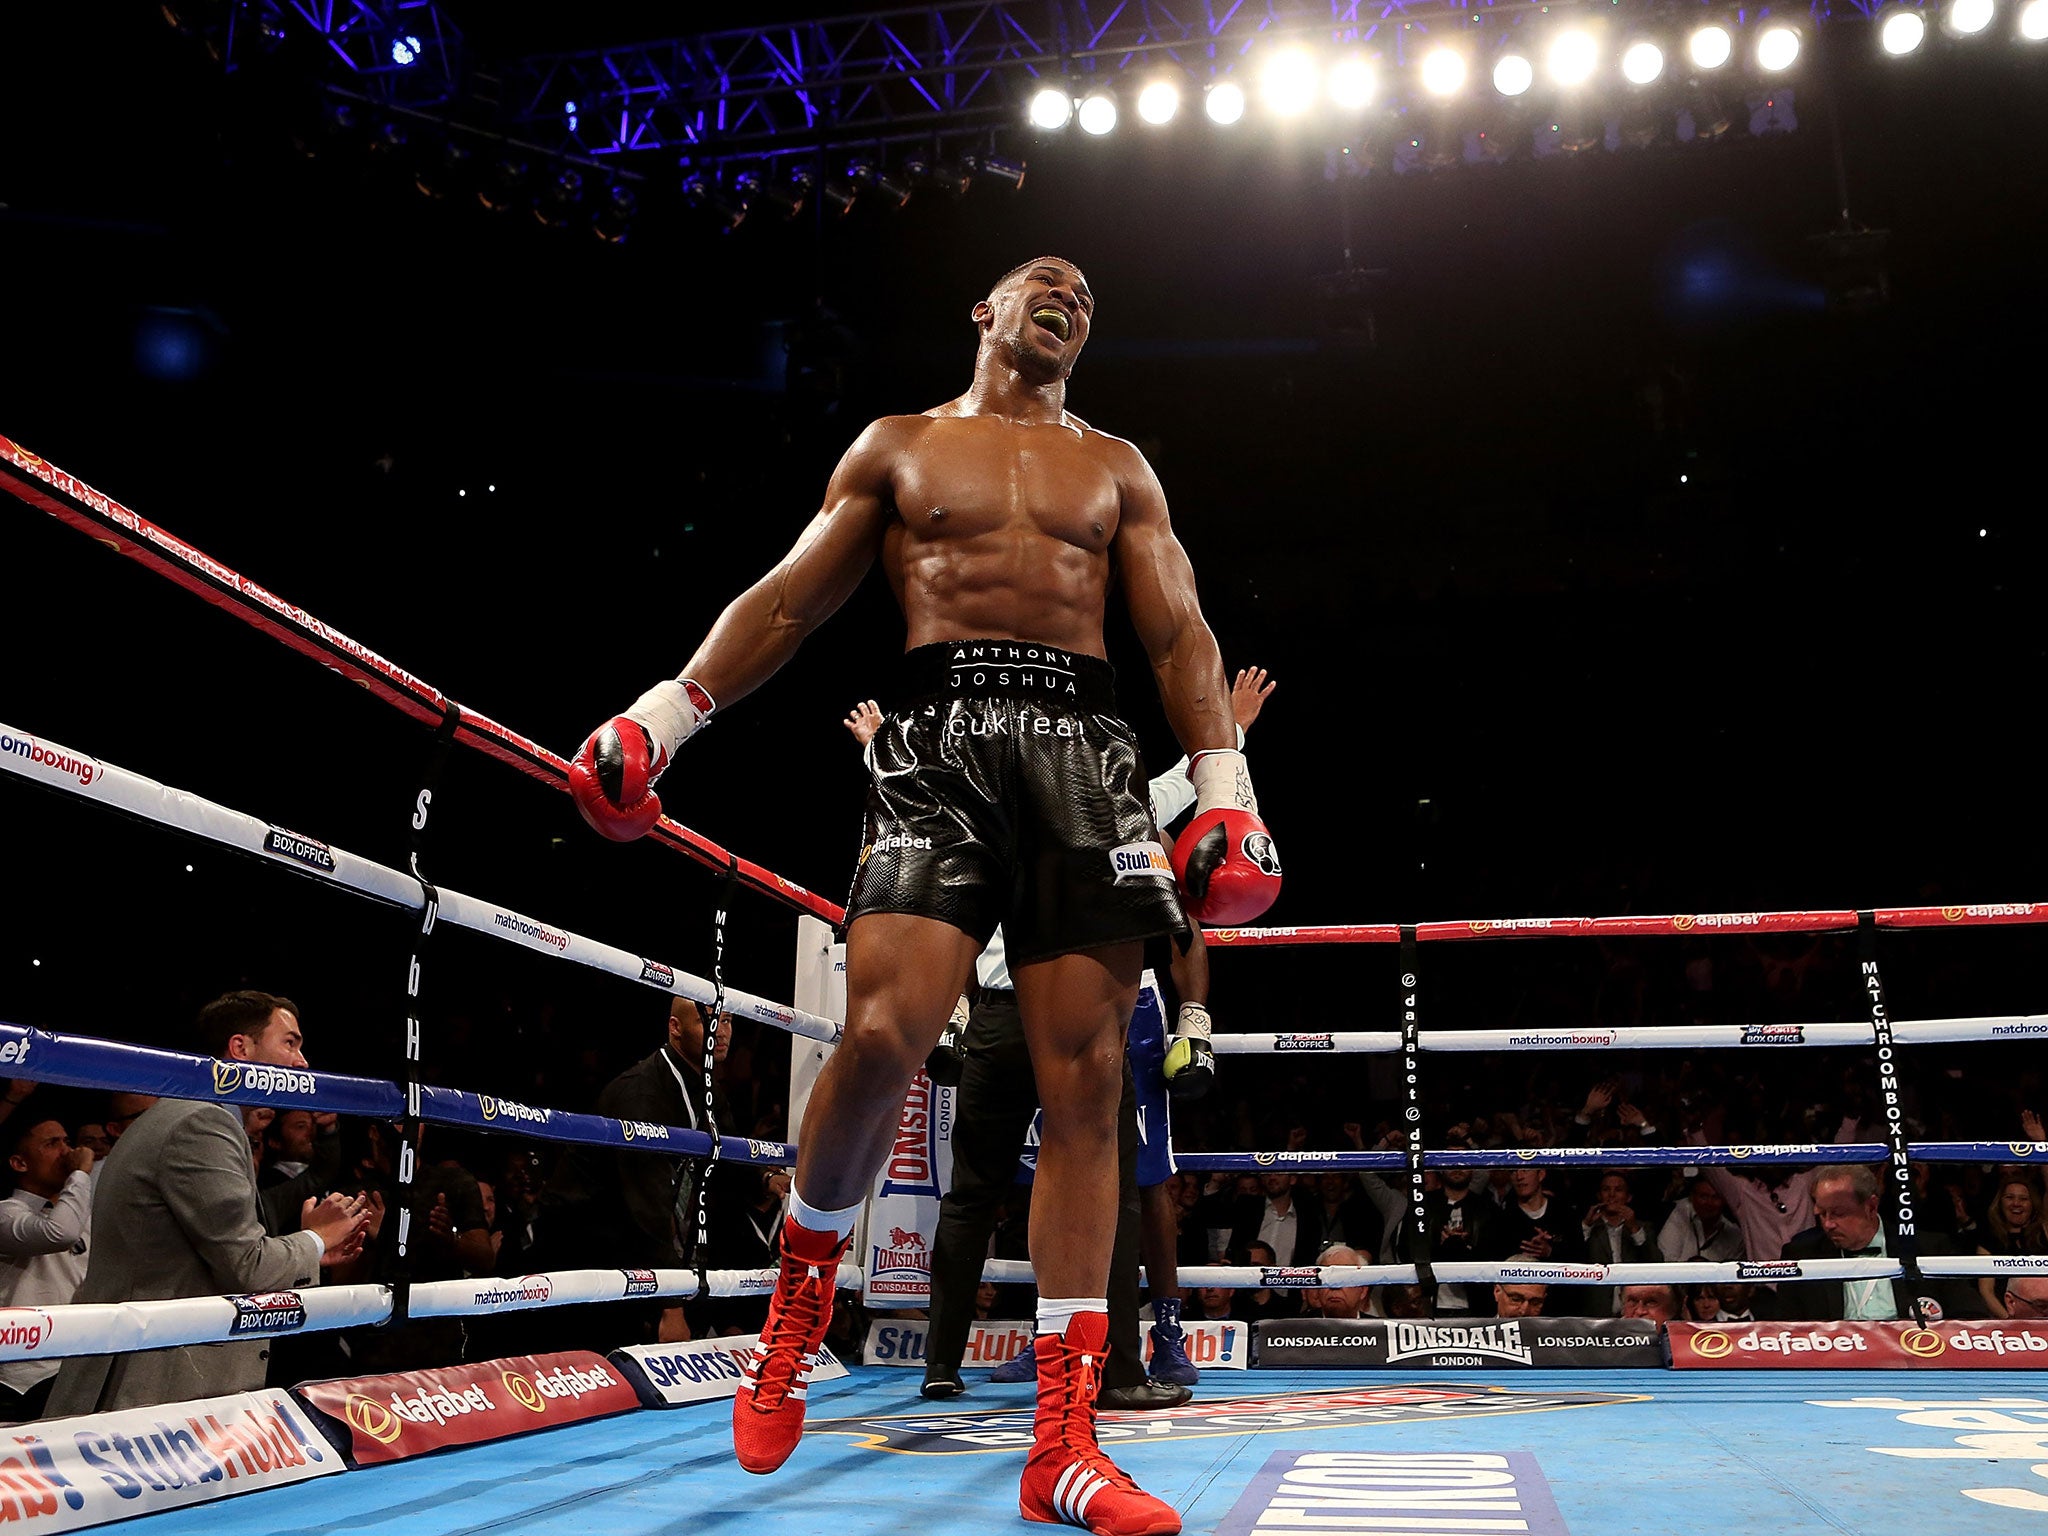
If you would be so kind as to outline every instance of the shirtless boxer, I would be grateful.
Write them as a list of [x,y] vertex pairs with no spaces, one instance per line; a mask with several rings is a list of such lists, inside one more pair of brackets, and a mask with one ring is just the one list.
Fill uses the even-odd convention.
[[1117,1194],[1116,1129],[1124,1029],[1138,990],[1143,939],[1184,928],[1174,877],[1148,811],[1135,735],[1117,716],[1102,627],[1111,575],[1118,580],[1197,790],[1196,816],[1178,846],[1191,910],[1206,921],[1245,920],[1270,904],[1280,875],[1234,735],[1227,682],[1157,479],[1138,450],[1065,412],[1065,382],[1092,328],[1094,297],[1072,263],[1045,257],[1011,271],[970,311],[980,339],[970,390],[920,415],[885,417],[867,427],[832,474],[822,508],[781,563],[725,610],[677,680],[659,684],[587,739],[570,772],[578,807],[598,832],[622,841],[645,834],[661,813],[652,787],[685,739],[772,675],[848,596],[879,557],[907,621],[903,700],[872,742],[865,844],[848,905],[848,1013],[842,1041],[819,1075],[804,1118],[776,1294],[734,1406],[735,1452],[748,1471],[774,1471],[800,1438],[808,1376],[830,1318],[836,1265],[894,1132],[905,1088],[943,1029],[977,954],[1001,922],[1045,1115],[1031,1247],[1039,1288],[1037,1417],[1019,1499],[1023,1518],[1122,1536],[1164,1536],[1181,1528],[1173,1508],[1143,1492],[1097,1448],[1093,1404],[1107,1329],[1105,1294]]

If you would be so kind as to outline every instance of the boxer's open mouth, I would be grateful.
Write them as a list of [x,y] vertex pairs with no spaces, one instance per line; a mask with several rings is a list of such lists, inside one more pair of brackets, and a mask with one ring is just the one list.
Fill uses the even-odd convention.
[[1071,321],[1067,312],[1055,306],[1045,306],[1033,311],[1031,317],[1034,323],[1054,333],[1063,344],[1071,336]]

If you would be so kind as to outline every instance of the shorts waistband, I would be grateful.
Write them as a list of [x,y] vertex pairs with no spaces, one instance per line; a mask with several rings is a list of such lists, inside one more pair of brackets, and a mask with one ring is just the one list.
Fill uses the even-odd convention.
[[1041,644],[1016,640],[962,640],[915,647],[903,655],[902,674],[907,697],[918,701],[949,698],[1009,698],[1065,706],[1084,713],[1117,714],[1113,667],[1102,659]]

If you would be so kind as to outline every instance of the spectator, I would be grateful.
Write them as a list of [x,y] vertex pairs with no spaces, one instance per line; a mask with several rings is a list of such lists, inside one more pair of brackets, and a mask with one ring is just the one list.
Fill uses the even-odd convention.
[[300,1209],[305,1199],[335,1187],[341,1172],[342,1156],[337,1114],[297,1109],[280,1112],[263,1134],[263,1155],[258,1167],[259,1208],[266,1231],[277,1237],[297,1230]]
[[[71,1303],[86,1273],[90,1238],[93,1151],[71,1147],[62,1122],[19,1104],[6,1121],[8,1164],[14,1175],[14,1190],[0,1205],[0,1307],[39,1307]],[[21,1422],[39,1417],[59,1367],[56,1359],[20,1359],[0,1363],[0,1421]]]
[[[535,1224],[535,1262],[541,1267],[687,1268],[694,1245],[696,1189],[694,1164],[682,1158],[578,1145],[568,1151],[541,1193]],[[709,1010],[684,997],[672,1001],[664,1045],[614,1078],[599,1094],[597,1111],[610,1117],[701,1129],[705,1126],[703,1060]],[[692,1336],[681,1305],[634,1309],[644,1316],[639,1339],[607,1338],[587,1331],[613,1328],[616,1310],[564,1321],[601,1347],[627,1342],[679,1342]],[[715,1033],[714,1074],[730,1048],[730,1018],[721,1016]],[[712,1107],[728,1125],[729,1114],[722,1091],[715,1091]]]
[[985,1281],[977,1286],[974,1307],[974,1318],[978,1321],[995,1320],[999,1289],[994,1283]]
[[[751,1192],[744,1200],[723,1201],[715,1212],[709,1240],[721,1268],[768,1269],[780,1263],[784,1206],[792,1183],[789,1170],[778,1167],[748,1167],[737,1170]],[[758,1333],[767,1316],[767,1297],[714,1300],[703,1308],[706,1333],[729,1334]],[[995,1287],[987,1286],[992,1301]]]
[[[1331,1319],[1357,1319],[1368,1315],[1369,1288],[1364,1286],[1323,1287],[1307,1291],[1303,1298],[1304,1311],[1316,1313]],[[1335,1244],[1324,1248],[1315,1260],[1322,1267],[1358,1266],[1369,1261],[1356,1250],[1346,1245]]]
[[[1487,1253],[1499,1211],[1486,1197],[1472,1193],[1474,1171],[1468,1168],[1445,1168],[1432,1175],[1436,1188],[1426,1188],[1422,1218],[1431,1238],[1431,1258],[1436,1261],[1472,1259]],[[1382,1250],[1390,1260],[1404,1253],[1407,1194],[1376,1173],[1360,1174],[1362,1185],[1382,1211],[1388,1212],[1388,1234]],[[1466,1317],[1478,1310],[1466,1285],[1445,1283],[1438,1287],[1435,1316],[1446,1318]],[[1465,1148],[1467,1127],[1457,1126],[1445,1133],[1448,1147]],[[1400,1142],[1399,1133],[1391,1132],[1379,1142],[1381,1151]],[[1362,1147],[1362,1136],[1354,1136],[1354,1142]]]
[[2048,1321],[2048,1275],[2018,1275],[2013,1277],[2003,1299],[2007,1318],[2017,1321]]
[[1689,1318],[1696,1323],[1725,1322],[1751,1322],[1759,1320],[1753,1303],[1758,1289],[1752,1284],[1723,1283],[1701,1285],[1693,1289],[1687,1305]]
[[1259,1176],[1260,1194],[1238,1199],[1230,1247],[1246,1250],[1252,1242],[1263,1242],[1280,1255],[1282,1266],[1302,1266],[1314,1263],[1314,1255],[1322,1249],[1320,1203],[1313,1200],[1304,1202],[1295,1198],[1296,1175],[1270,1171]]
[[[2001,1170],[1996,1192],[1982,1224],[1978,1254],[1989,1256],[2022,1256],[2048,1254],[2048,1233],[2044,1228],[2040,1196],[2030,1169],[2017,1166]],[[2004,1297],[2012,1281],[2008,1275],[1979,1277],[1978,1288],[1990,1317],[2006,1317]]]
[[[1579,1225],[1588,1262],[1603,1264],[1644,1262],[1654,1257],[1651,1228],[1635,1211],[1628,1175],[1612,1168],[1603,1173],[1597,1187],[1598,1197]],[[1615,1286],[1583,1288],[1580,1305],[1588,1315],[1617,1315],[1620,1306]]]
[[1196,1174],[1184,1171],[1173,1176],[1174,1198],[1177,1210],[1177,1264],[1188,1266],[1200,1266],[1210,1262],[1208,1235],[1201,1220],[1202,1182]]
[[1395,1284],[1372,1288],[1371,1299],[1372,1311],[1367,1314],[1391,1319],[1420,1319],[1426,1316],[1423,1287],[1419,1284]]
[[1338,1243],[1369,1253],[1365,1262],[1370,1262],[1370,1251],[1381,1243],[1383,1223],[1379,1214],[1361,1192],[1352,1176],[1342,1171],[1325,1171],[1315,1175],[1314,1188],[1320,1205],[1319,1224],[1325,1246]]
[[112,1149],[113,1142],[103,1121],[81,1122],[72,1140],[75,1148],[92,1151],[96,1160],[103,1161]]
[[109,1095],[107,1117],[104,1123],[106,1133],[110,1140],[109,1153],[132,1123],[149,1108],[158,1102],[158,1096],[138,1093],[114,1092]]
[[1662,1324],[1684,1316],[1685,1297],[1683,1288],[1672,1283],[1632,1285],[1621,1287],[1620,1316],[1626,1319],[1646,1319]]
[[[1258,1288],[1237,1290],[1229,1293],[1233,1298],[1233,1315],[1247,1322],[1296,1316],[1304,1310],[1303,1294],[1297,1291]],[[1241,1263],[1264,1269],[1277,1263],[1270,1245],[1254,1241],[1244,1252]]]
[[1658,1250],[1666,1262],[1714,1261],[1727,1262],[1740,1259],[1745,1251],[1740,1227],[1726,1217],[1727,1203],[1713,1180],[1701,1173],[1692,1179],[1687,1198],[1674,1207],[1659,1233]]
[[1492,1225],[1486,1257],[1523,1262],[1582,1262],[1585,1256],[1580,1226],[1558,1207],[1546,1186],[1548,1171],[1545,1167],[1524,1165],[1511,1169],[1512,1202]]
[[1243,1293],[1230,1288],[1218,1287],[1204,1287],[1193,1292],[1197,1302],[1194,1319],[1206,1321],[1222,1321],[1242,1316],[1236,1309],[1237,1298]]
[[1548,1285],[1527,1283],[1505,1284],[1496,1283],[1492,1288],[1496,1314],[1503,1318],[1542,1316],[1547,1299]]
[[[164,1099],[143,1110],[125,1129],[96,1184],[92,1215],[97,1247],[75,1300],[87,1304],[266,1291],[314,1285],[321,1267],[349,1262],[360,1249],[367,1213],[362,1199],[335,1194],[302,1207],[300,1231],[285,1239],[266,1236],[259,1220],[255,1174],[241,1117],[228,1105]],[[65,1360],[52,1389],[46,1412],[55,1417],[229,1394],[262,1386],[269,1354],[267,1341],[255,1340]],[[241,990],[213,1000],[197,1020],[201,1049],[225,1060],[305,1068],[297,1005],[267,993]]]
[[[1986,1310],[1974,1287],[1963,1281],[1924,1278],[1913,1288],[1903,1276],[1895,1279],[1850,1280],[1814,1279],[1786,1283],[1778,1291],[1778,1308],[1783,1318],[1809,1320],[1891,1320],[1915,1317],[1915,1296],[1922,1300],[1929,1320],[1983,1316]],[[1869,1164],[1842,1164],[1817,1169],[1811,1186],[1816,1228],[1786,1243],[1782,1257],[1795,1260],[1887,1255],[1891,1252],[1881,1216],[1878,1175]],[[1936,1232],[1917,1233],[1919,1251],[1929,1254],[1952,1254],[1955,1245]]]
[[[1810,1227],[1815,1169],[1774,1166],[1754,1175],[1739,1175],[1720,1165],[1707,1165],[1703,1173],[1720,1192],[1743,1237],[1745,1259],[1766,1262],[1781,1256],[1787,1243]],[[1857,1141],[1859,1121],[1852,1115],[1844,1117],[1833,1138],[1837,1145]],[[1710,1144],[1705,1124],[1688,1128],[1684,1136],[1688,1145],[1702,1146]],[[1720,1111],[1708,1114],[1706,1124],[1713,1124]]]

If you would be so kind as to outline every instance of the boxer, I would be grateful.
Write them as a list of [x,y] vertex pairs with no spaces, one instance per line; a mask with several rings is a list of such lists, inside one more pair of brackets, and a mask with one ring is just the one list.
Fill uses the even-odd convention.
[[979,337],[973,381],[963,395],[924,412],[873,421],[834,469],[820,510],[780,563],[726,608],[676,680],[658,684],[584,742],[569,775],[579,809],[598,832],[621,841],[645,834],[661,815],[655,785],[685,740],[776,672],[880,561],[906,619],[902,704],[870,742],[865,840],[847,907],[848,1011],[842,1041],[820,1074],[805,1113],[778,1281],[761,1341],[734,1402],[735,1451],[746,1470],[770,1473],[790,1455],[801,1432],[809,1373],[830,1319],[836,1266],[893,1135],[906,1086],[946,1024],[976,956],[1001,923],[1045,1118],[1031,1246],[1039,1293],[1036,1427],[1019,1494],[1023,1518],[1121,1536],[1166,1536],[1181,1529],[1175,1510],[1141,1490],[1096,1445],[1094,1399],[1107,1331],[1105,1296],[1117,1194],[1117,1126],[1123,1031],[1137,994],[1144,939],[1185,930],[1173,864],[1152,823],[1135,735],[1119,716],[1103,632],[1109,584],[1117,582],[1190,768],[1197,810],[1177,849],[1198,919],[1243,921],[1272,901],[1281,872],[1236,740],[1222,664],[1158,480],[1140,451],[1065,410],[1066,382],[1093,328],[1095,297],[1072,262],[1044,257],[1009,271],[969,313]]

